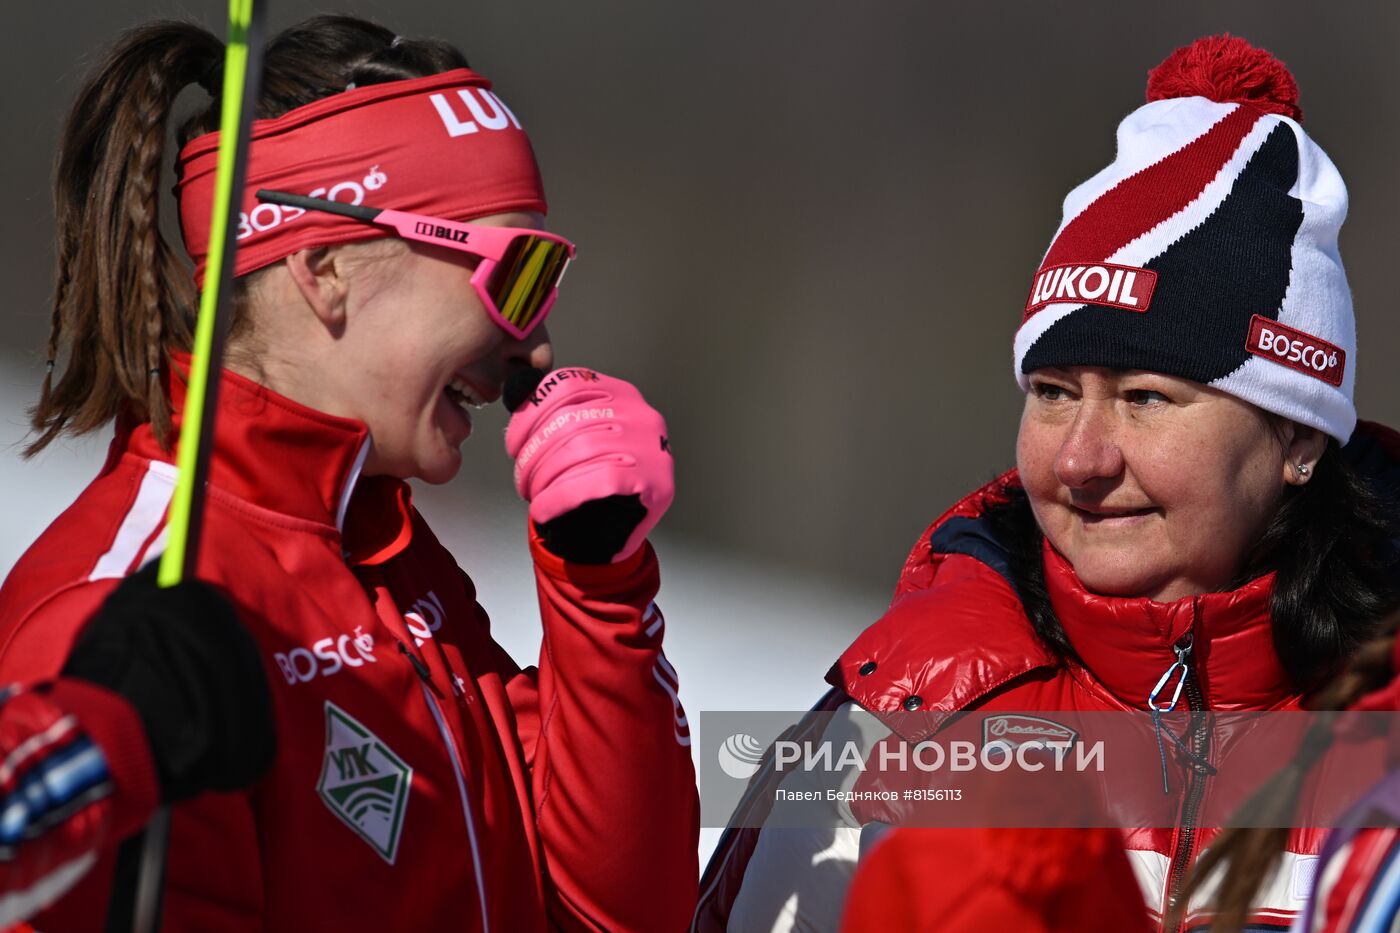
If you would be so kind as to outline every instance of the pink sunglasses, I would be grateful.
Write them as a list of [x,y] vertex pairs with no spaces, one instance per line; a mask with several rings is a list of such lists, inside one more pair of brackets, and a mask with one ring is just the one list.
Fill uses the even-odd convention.
[[351,204],[263,189],[256,192],[260,201],[342,215],[392,229],[400,237],[462,251],[481,259],[470,281],[497,324],[516,339],[524,339],[545,320],[555,301],[560,281],[577,251],[573,243],[556,235],[533,229],[488,226],[442,219],[421,214]]

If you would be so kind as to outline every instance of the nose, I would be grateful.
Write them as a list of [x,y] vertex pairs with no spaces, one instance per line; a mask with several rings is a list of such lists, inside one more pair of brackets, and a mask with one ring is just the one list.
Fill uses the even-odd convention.
[[1118,416],[1110,402],[1096,400],[1087,400],[1080,405],[1073,423],[1062,441],[1054,462],[1055,475],[1062,484],[1071,488],[1083,488],[1097,480],[1116,477],[1123,471],[1124,461],[1118,437]]
[[537,326],[524,340],[512,341],[508,344],[506,361],[509,367],[522,365],[548,371],[554,367],[554,353],[546,325]]

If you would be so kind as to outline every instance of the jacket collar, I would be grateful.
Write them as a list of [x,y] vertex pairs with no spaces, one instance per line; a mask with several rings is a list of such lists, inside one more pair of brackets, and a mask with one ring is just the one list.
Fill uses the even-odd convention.
[[1126,706],[1142,709],[1158,680],[1177,659],[1173,646],[1191,643],[1187,661],[1209,708],[1220,710],[1257,710],[1289,705],[1299,698],[1274,651],[1270,606],[1275,575],[1264,575],[1233,591],[1202,594],[1164,603],[1145,598],[1122,598],[1099,595],[1084,588],[1068,561],[1047,543],[1043,549],[1047,589],[1053,609],[1078,656],[1094,679]]
[[[352,563],[380,563],[407,544],[411,509],[404,482],[380,477],[361,483],[360,472],[369,450],[370,437],[366,424],[311,409],[226,369],[220,373],[218,406],[209,487],[271,512],[334,528],[342,532]],[[148,423],[122,419],[114,443],[114,454],[126,451],[147,459],[174,463],[175,451],[160,448]],[[175,354],[166,378],[174,412],[173,423],[176,438],[183,423],[189,355]]]
[[[890,609],[854,641],[828,673],[827,679],[872,712],[898,718],[905,702],[917,697],[922,715],[914,725],[890,726],[914,741],[937,726],[938,714],[966,708],[986,694],[1033,670],[1059,668],[1059,663],[1037,638],[991,541],[978,519],[991,504],[1004,499],[1004,485],[1019,482],[1011,470],[957,503],[928,528],[911,551]],[[1129,708],[1145,709],[1147,696],[1177,656],[1171,648],[1189,631],[1194,636],[1190,668],[1208,706],[1218,710],[1259,710],[1294,705],[1297,699],[1273,649],[1270,609],[1274,575],[1263,576],[1232,592],[1207,594],[1170,603],[1108,597],[1086,591],[1066,560],[1047,545],[1044,552],[1047,587],[1053,606],[1083,663],[1069,667],[1088,688]]]

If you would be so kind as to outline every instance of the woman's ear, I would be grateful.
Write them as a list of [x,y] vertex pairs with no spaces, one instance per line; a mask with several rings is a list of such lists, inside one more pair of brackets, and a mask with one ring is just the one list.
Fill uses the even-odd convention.
[[344,326],[348,291],[348,282],[345,275],[346,268],[336,247],[322,246],[296,251],[285,258],[288,271],[301,296],[318,320],[329,329],[337,331]]
[[1284,445],[1285,459],[1283,466],[1284,482],[1295,485],[1302,485],[1309,481],[1317,464],[1327,447],[1328,436],[1318,429],[1290,421],[1288,435]]

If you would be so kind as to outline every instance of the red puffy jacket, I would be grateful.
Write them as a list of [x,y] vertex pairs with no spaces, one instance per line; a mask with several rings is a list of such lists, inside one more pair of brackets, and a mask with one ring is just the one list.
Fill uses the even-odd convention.
[[[1188,597],[1171,603],[1102,597],[1083,589],[1069,564],[1049,547],[1045,551],[1046,583],[1052,605],[1082,663],[1059,661],[1036,636],[1012,584],[1005,551],[982,516],[1007,481],[1016,482],[1014,470],[963,499],[928,528],[910,554],[889,610],[845,651],[826,677],[835,689],[817,707],[828,711],[848,702],[885,717],[899,735],[901,709],[942,714],[965,710],[1048,711],[1144,710],[1149,693],[1176,658],[1173,648],[1189,633],[1194,637],[1192,671],[1184,700],[1198,710],[1275,710],[1297,708],[1300,699],[1274,653],[1269,605],[1273,575],[1257,579],[1235,591]],[[805,842],[802,830],[757,826],[771,807],[779,776],[761,769],[705,872],[693,931],[833,929],[856,859],[857,834],[826,831]],[[1159,921],[1169,899],[1212,834],[1195,825],[1205,795],[1186,793],[1174,826],[1126,832],[1128,855],[1153,917]],[[1305,900],[1323,831],[1294,830],[1283,863],[1260,897],[1251,922],[1287,925]],[[1400,437],[1382,427],[1362,423],[1348,454],[1390,466],[1400,453]],[[800,727],[791,739],[815,738],[819,725]],[[903,734],[914,743],[927,736]],[[856,820],[871,816],[853,808]]]
[[[236,375],[224,373],[198,576],[227,590],[265,654],[280,737],[272,773],[249,793],[206,795],[174,808],[164,927],[175,930],[671,930],[683,926],[694,900],[698,822],[689,740],[672,670],[661,652],[663,621],[654,603],[659,571],[650,547],[617,566],[567,565],[532,540],[544,633],[540,669],[520,669],[493,640],[473,586],[413,508],[404,482],[358,476],[369,443],[365,425],[304,408]],[[122,577],[160,552],[175,470],[146,425],[123,424],[100,475],[20,560],[0,592],[0,680],[36,680],[56,673],[80,628]],[[44,931],[100,930],[109,897],[111,857],[35,924]]]

